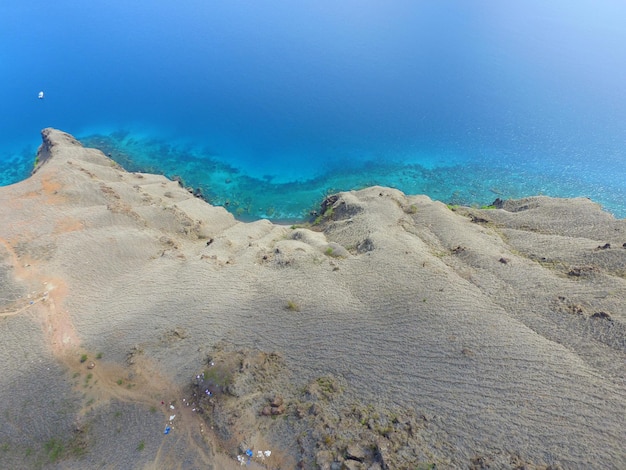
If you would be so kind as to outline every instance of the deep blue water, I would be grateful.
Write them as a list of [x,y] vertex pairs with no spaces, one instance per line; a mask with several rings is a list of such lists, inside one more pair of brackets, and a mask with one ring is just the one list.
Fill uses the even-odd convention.
[[190,186],[201,187],[206,197],[243,217],[297,218],[305,216],[329,192],[379,184],[396,187],[408,193],[424,193],[448,203],[489,204],[493,199],[541,194],[590,197],[619,217],[626,217],[626,7],[624,0],[585,1],[413,0],[363,0],[243,1],[181,0],[177,2],[102,0],[58,0],[49,5],[32,0],[0,4],[0,185],[23,180],[31,170],[41,128],[52,126],[69,132],[91,145],[97,144],[130,169],[181,175]]

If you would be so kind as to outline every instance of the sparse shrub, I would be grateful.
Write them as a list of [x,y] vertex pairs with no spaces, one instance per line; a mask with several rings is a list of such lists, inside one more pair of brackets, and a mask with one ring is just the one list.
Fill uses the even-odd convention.
[[80,358],[80,362],[83,363],[87,361],[88,357],[88,355],[86,354],[82,354]]
[[48,456],[49,463],[53,463],[60,459],[63,456],[65,448],[60,439],[52,438],[44,443],[44,448]]
[[231,370],[229,370],[227,366],[223,364],[217,364],[208,369],[203,372],[204,378],[207,383],[224,389],[230,385],[233,381],[233,374]]
[[333,217],[334,211],[333,207],[328,207],[324,213],[317,216],[313,223],[313,225],[318,225],[325,219],[329,219]]
[[286,305],[286,309],[290,311],[299,312],[300,310],[300,306],[295,302],[291,300],[288,300]]

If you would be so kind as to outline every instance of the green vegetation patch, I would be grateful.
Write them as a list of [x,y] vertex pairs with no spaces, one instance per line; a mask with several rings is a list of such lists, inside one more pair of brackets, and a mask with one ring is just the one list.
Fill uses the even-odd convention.
[[216,364],[209,369],[204,371],[204,376],[205,380],[210,384],[221,388],[225,388],[232,384],[234,379],[232,371],[224,364]]

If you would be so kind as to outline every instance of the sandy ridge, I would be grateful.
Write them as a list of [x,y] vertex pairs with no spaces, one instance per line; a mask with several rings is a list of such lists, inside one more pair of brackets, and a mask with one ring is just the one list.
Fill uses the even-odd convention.
[[[626,465],[623,418],[626,407],[626,335],[623,305],[626,298],[626,226],[586,199],[563,200],[540,197],[501,202],[498,209],[452,208],[423,196],[408,196],[389,188],[375,187],[333,196],[324,202],[318,225],[288,228],[265,221],[241,224],[222,208],[210,206],[163,176],[126,172],[95,149],[85,149],[68,134],[46,128],[36,173],[24,182],[0,190],[0,238],[3,242],[0,333],[5,357],[15,356],[5,372],[4,414],[42,425],[32,436],[16,429],[0,431],[10,461],[74,468],[99,467],[103,454],[111,454],[110,468],[228,468],[242,444],[274,447],[276,458],[268,468],[286,468],[298,461],[305,468],[409,468],[436,463],[438,468],[516,468],[619,468]],[[231,370],[238,396],[226,392],[211,421],[185,410],[172,437],[163,435],[162,426],[169,413],[160,403],[191,398],[189,385],[210,357],[261,357],[255,351],[280,353],[285,368]],[[71,397],[61,423],[38,400],[38,388],[27,386],[34,370],[61,395]],[[417,432],[412,438],[395,422],[363,428],[347,409],[375,407],[381,420],[394,410]],[[42,444],[56,437],[85,446],[86,453],[53,460]],[[260,411],[277,392],[286,399],[285,419],[267,422]],[[311,384],[331,375],[341,393],[329,399]],[[225,444],[223,457],[213,432],[239,436]],[[356,447],[379,449],[376,453],[349,457]],[[225,340],[230,345],[216,356],[215,348]],[[302,411],[312,404],[319,407],[317,415]],[[321,425],[333,430],[333,440],[324,436]]]

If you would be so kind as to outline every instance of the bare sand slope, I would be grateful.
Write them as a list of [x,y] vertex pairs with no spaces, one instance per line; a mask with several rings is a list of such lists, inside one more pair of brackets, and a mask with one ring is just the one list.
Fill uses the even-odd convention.
[[[542,197],[503,202],[495,209],[449,208],[424,196],[409,196],[380,186],[333,196],[324,201],[318,223],[296,228],[264,222],[239,223],[222,208],[211,206],[162,176],[127,173],[97,150],[85,149],[69,135],[46,128],[37,171],[30,179],[0,190],[0,351],[2,365],[0,408],[6,424],[0,430],[3,459],[15,468],[234,468],[242,447],[275,449],[271,459],[252,461],[257,468],[432,468],[575,468],[626,468],[626,247],[626,226],[586,199],[561,200]],[[215,394],[192,410],[181,399],[194,400],[193,379],[203,372]],[[162,434],[170,414],[177,414],[170,435]],[[268,407],[278,395],[285,405]],[[263,410],[278,410],[272,420]]]

